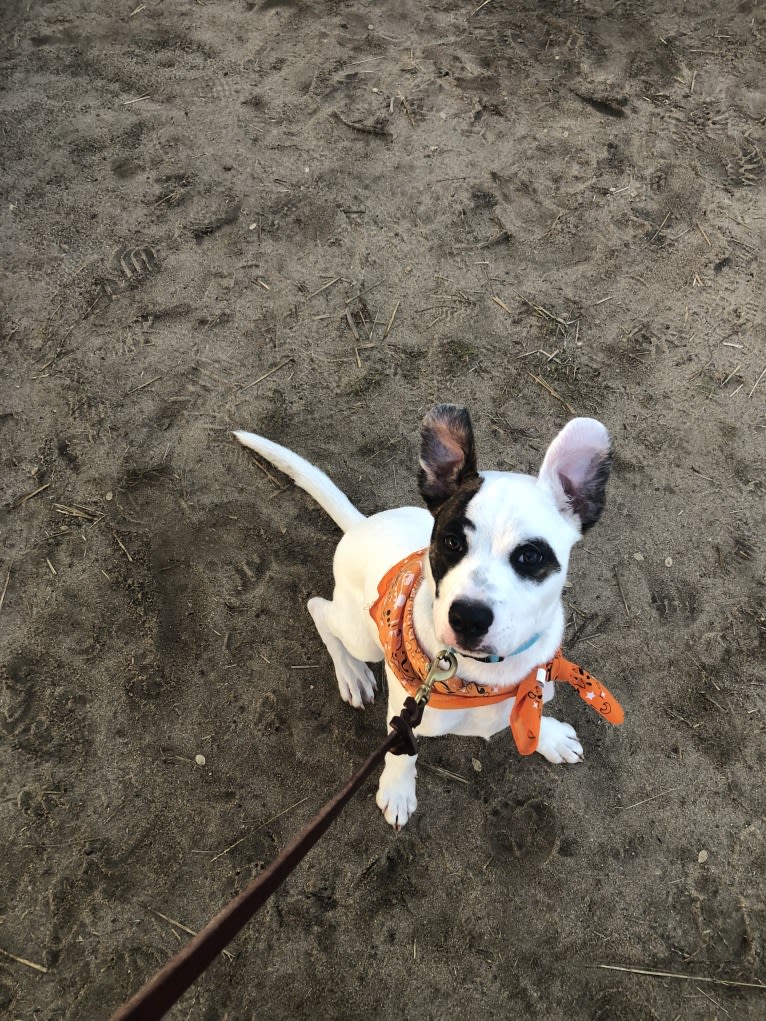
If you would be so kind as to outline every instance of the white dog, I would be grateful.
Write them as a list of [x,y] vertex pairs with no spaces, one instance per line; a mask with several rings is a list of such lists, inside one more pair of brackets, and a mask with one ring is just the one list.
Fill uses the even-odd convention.
[[[506,472],[477,472],[472,425],[465,408],[440,404],[422,420],[419,488],[428,510],[405,506],[364,517],[324,473],[291,451],[260,436],[238,430],[237,440],[269,461],[311,495],[344,531],[334,557],[335,590],[331,601],[312,597],[307,606],[333,661],[342,698],[357,709],[374,699],[377,684],[367,664],[385,659],[389,691],[389,719],[398,714],[438,652],[448,648],[457,653],[457,678],[437,687],[418,728],[418,737],[454,733],[489,738],[510,724],[519,749],[524,754],[536,750],[552,763],[582,761],[583,749],[572,726],[542,714],[542,704],[553,698],[553,680],[566,680],[611,723],[623,720],[619,706],[599,683],[558,654],[564,630],[562,595],[571,547],[600,518],[611,464],[611,446],[606,428],[594,419],[572,419],[548,448],[538,477]],[[415,810],[416,756],[388,754],[376,798],[387,821],[398,830]]]

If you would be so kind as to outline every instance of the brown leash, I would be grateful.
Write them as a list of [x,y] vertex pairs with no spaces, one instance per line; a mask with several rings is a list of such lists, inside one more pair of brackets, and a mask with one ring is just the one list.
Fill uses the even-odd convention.
[[[420,724],[432,682],[454,673],[456,662],[452,653],[442,653],[434,661],[423,686],[414,698],[408,697],[400,715],[391,721],[392,730],[384,742],[365,762],[349,781],[314,817],[299,836],[240,894],[232,900],[149,981],[126,1003],[113,1014],[109,1021],[158,1021],[205,970],[276,890],[326,831],[353,795],[387,753],[413,755],[418,751],[413,730]],[[438,665],[445,659],[450,663],[446,671]]]

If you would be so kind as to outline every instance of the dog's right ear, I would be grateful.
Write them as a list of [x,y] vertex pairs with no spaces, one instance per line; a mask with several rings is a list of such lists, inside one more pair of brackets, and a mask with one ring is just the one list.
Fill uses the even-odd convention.
[[467,410],[460,406],[443,404],[435,407],[424,417],[421,427],[421,449],[418,482],[419,490],[429,510],[433,513],[454,493],[465,480],[477,476],[476,459],[472,424]]

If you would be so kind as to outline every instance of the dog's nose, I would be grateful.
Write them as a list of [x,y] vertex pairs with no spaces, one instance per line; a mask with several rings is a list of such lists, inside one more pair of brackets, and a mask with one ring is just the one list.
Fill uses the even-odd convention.
[[475,643],[486,634],[494,619],[493,610],[485,604],[474,600],[460,599],[451,604],[448,615],[449,624],[462,644],[471,645]]

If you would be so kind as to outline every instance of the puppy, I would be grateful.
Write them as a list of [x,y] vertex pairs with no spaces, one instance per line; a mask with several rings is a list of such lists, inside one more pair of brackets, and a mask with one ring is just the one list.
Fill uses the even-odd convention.
[[[390,719],[401,711],[405,698],[418,686],[432,659],[445,648],[455,651],[458,676],[437,687],[417,730],[418,737],[452,733],[488,738],[510,725],[521,753],[536,751],[553,763],[577,763],[584,751],[572,726],[542,714],[542,705],[554,696],[554,680],[566,680],[608,720],[621,723],[621,710],[602,685],[558,654],[564,630],[563,591],[571,548],[601,516],[612,457],[608,430],[596,420],[580,417],[569,422],[548,447],[538,477],[499,471],[478,472],[471,419],[465,408],[445,404],[433,408],[422,421],[419,490],[428,510],[405,506],[364,517],[326,475],[292,451],[244,430],[233,433],[239,442],[264,457],[310,494],[345,532],[335,552],[333,599],[311,598],[307,607],[333,661],[341,697],[357,709],[374,700],[377,682],[367,664],[386,659]],[[388,823],[399,830],[416,809],[416,756],[387,754],[376,800]]]

